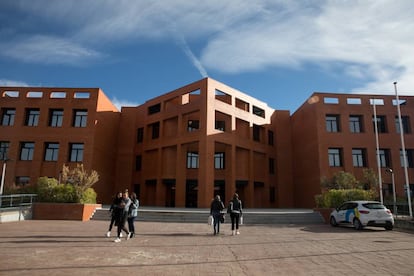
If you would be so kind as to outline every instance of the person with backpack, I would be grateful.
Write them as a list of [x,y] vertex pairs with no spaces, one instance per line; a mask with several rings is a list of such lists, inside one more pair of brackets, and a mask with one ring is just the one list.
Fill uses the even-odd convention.
[[237,193],[234,193],[233,198],[229,203],[227,212],[230,214],[232,235],[238,235],[240,234],[239,229],[239,225],[240,219],[242,215],[242,203]]

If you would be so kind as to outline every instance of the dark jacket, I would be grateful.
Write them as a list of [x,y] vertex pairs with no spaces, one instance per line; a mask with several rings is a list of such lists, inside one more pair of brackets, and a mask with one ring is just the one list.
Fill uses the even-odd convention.
[[211,204],[210,213],[211,215],[215,215],[220,214],[223,209],[225,208],[223,202],[220,200],[218,200],[214,199]]
[[237,199],[232,199],[229,203],[229,209],[230,213],[237,213],[242,214],[242,204],[241,200]]

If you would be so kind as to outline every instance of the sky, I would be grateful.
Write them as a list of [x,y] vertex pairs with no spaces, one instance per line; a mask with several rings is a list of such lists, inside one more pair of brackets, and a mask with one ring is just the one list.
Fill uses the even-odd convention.
[[315,92],[379,94],[394,94],[394,81],[400,95],[414,95],[414,2],[410,0],[249,0],[213,0],[199,1],[177,0],[67,0],[63,1],[43,0],[0,0],[0,86],[85,87],[100,87],[117,106],[134,106],[206,77],[212,78],[266,103],[274,109],[288,110],[292,113]]

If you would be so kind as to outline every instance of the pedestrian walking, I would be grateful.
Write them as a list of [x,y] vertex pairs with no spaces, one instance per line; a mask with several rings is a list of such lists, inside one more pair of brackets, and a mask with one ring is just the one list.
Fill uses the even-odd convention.
[[109,211],[111,214],[111,219],[108,230],[106,234],[107,238],[111,236],[111,231],[116,220],[116,216],[118,205],[119,205],[122,198],[122,192],[120,192],[116,194],[110,207]]
[[130,232],[128,230],[125,225],[128,217],[128,212],[131,202],[131,201],[128,195],[128,190],[126,190],[123,194],[122,198],[119,204],[118,205],[116,217],[116,222],[118,227],[117,230],[117,238],[113,241],[116,242],[120,242],[121,240],[121,233],[123,230],[126,234],[126,240],[129,240],[131,236]]
[[215,235],[219,234],[220,230],[220,226],[222,215],[223,217],[222,210],[225,208],[223,203],[219,195],[216,195],[214,199],[212,200],[210,210],[210,215],[214,216],[213,217],[213,223],[214,235]]
[[135,226],[134,221],[138,214],[139,201],[135,193],[132,193],[130,197],[131,201],[130,207],[129,208],[128,217],[127,222],[128,220],[128,229],[132,238],[133,237],[135,236]]
[[230,213],[232,235],[238,235],[240,234],[239,229],[239,225],[240,219],[242,215],[242,203],[237,193],[234,193],[233,198],[229,203],[227,212]]

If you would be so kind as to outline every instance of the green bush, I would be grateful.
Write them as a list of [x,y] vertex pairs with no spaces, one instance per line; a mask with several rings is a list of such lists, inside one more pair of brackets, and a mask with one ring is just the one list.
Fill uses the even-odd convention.
[[38,200],[40,202],[46,202],[69,203],[96,203],[96,195],[95,191],[91,188],[86,189],[84,192],[79,194],[79,192],[74,185],[70,184],[59,184],[57,180],[53,178],[43,177],[38,178],[37,188]]
[[353,200],[375,200],[375,192],[371,190],[355,189],[342,189],[338,190],[334,189],[330,189],[332,190],[327,191],[322,194],[316,195],[315,198],[316,206],[319,208],[336,208],[340,206],[343,202]]

